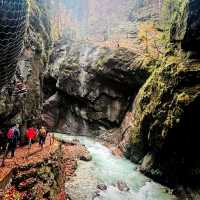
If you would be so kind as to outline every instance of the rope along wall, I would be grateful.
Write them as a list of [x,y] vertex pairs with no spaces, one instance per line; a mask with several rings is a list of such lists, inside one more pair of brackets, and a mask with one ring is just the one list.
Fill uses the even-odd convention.
[[27,0],[0,0],[0,89],[6,84],[8,84],[11,80],[14,74],[16,69],[17,61],[20,55],[23,48],[23,44],[24,36],[26,31],[26,27],[28,11],[28,5]]

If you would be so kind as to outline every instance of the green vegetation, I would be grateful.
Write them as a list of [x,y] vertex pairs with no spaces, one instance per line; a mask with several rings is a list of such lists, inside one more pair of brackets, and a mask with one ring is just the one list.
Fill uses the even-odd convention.
[[180,10],[180,2],[182,1],[178,0],[164,0],[162,5],[161,16],[161,25],[162,29],[167,30],[171,29],[170,28],[170,27],[172,20],[175,16],[178,10],[179,12]]
[[[187,172],[188,177],[199,175],[198,171],[200,167],[196,153],[197,147],[196,143],[199,139],[197,131],[198,127],[198,119],[200,92],[200,64],[199,60],[195,60],[190,59],[190,53],[181,49],[181,46],[177,46],[176,41],[181,42],[185,37],[187,25],[187,17],[188,1],[179,2],[165,1],[165,6],[169,13],[164,15],[168,17],[164,25],[165,31],[160,33],[162,37],[158,38],[152,25],[148,24],[143,24],[140,28],[139,37],[145,48],[144,61],[149,61],[142,64],[148,64],[150,63],[152,74],[140,90],[134,102],[134,117],[133,127],[131,132],[132,136],[132,140],[131,159],[136,162],[143,161],[141,170],[148,175],[160,181],[175,182],[175,179],[181,179],[182,173]],[[161,44],[162,53],[158,57],[155,53],[155,41],[163,43]],[[150,154],[153,157],[149,157],[150,161],[145,163],[145,157]],[[190,148],[185,153],[186,146]],[[175,169],[184,169],[181,172]],[[175,5],[175,7],[170,7],[170,5]],[[161,173],[155,173],[156,170]],[[175,10],[179,7],[178,11]]]

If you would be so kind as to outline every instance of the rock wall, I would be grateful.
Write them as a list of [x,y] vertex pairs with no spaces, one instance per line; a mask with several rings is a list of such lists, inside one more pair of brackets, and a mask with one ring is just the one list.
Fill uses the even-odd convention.
[[[174,16],[170,30],[170,40],[177,48],[167,53],[160,62],[160,66],[151,74],[138,59],[138,55],[125,49],[121,48],[114,50],[94,46],[90,44],[73,43],[67,40],[57,42],[54,46],[49,59],[51,47],[51,27],[41,1],[33,1],[31,5],[30,20],[23,56],[18,64],[18,68],[15,79],[7,87],[3,88],[0,98],[0,125],[19,122],[25,124],[29,121],[39,122],[42,112],[42,121],[52,130],[82,135],[93,135],[107,132],[105,139],[112,143],[116,143],[123,150],[127,150],[126,156],[133,161],[141,164],[140,170],[146,174],[161,182],[172,185],[183,183],[199,182],[200,168],[198,150],[198,143],[199,139],[198,131],[200,104],[200,68],[199,45],[199,0],[180,1],[180,9]],[[130,15],[130,21],[144,21],[150,17],[151,10],[149,1],[138,1],[136,7],[141,12]],[[190,51],[195,52],[195,60],[186,56]],[[161,1],[153,1],[152,5],[160,6]],[[157,18],[159,12],[154,12],[153,17]],[[183,51],[178,53],[179,49]],[[131,144],[126,146],[127,142]]]
[[198,19],[200,18],[200,8],[199,1],[193,0],[195,1],[185,1],[185,0],[179,2],[179,12],[175,12],[174,14],[175,16],[173,20],[172,19],[172,24],[170,32],[171,41],[177,44],[183,49],[187,51],[192,51],[198,53],[198,57],[199,55],[199,47],[200,41],[199,39],[200,23]]
[[[200,65],[192,62],[187,65],[182,63],[176,64],[166,65],[155,71],[154,73],[140,91],[136,99],[133,112],[134,114],[134,122],[132,133],[132,142],[131,159],[135,162],[139,162],[146,155],[143,161],[141,170],[162,180],[163,176],[168,179],[173,179],[180,178],[184,172],[184,181],[189,177],[198,175],[198,161],[199,159],[197,154],[198,144],[198,114],[200,107],[199,100],[200,96],[199,89],[200,84],[199,80],[200,76],[199,66]],[[151,161],[145,162],[148,157]]]
[[[48,85],[44,85],[45,96],[47,97],[44,107],[43,120],[49,128],[56,128],[61,131],[79,134],[91,134],[96,131],[105,130],[116,127],[119,127],[139,88],[147,78],[149,74],[148,71],[142,68],[142,63],[136,59],[137,55],[124,49],[113,50],[106,48],[99,48],[89,44],[85,45],[81,44],[71,46],[62,42],[56,46],[51,58],[51,62],[45,76],[45,81]],[[55,85],[52,90],[47,89],[49,84]]]
[[133,6],[132,10],[129,15],[129,20],[133,21],[138,21],[140,22],[148,20],[156,20],[156,22],[159,18],[162,5],[163,0],[134,0],[132,4],[133,4]]
[[30,8],[29,24],[25,40],[25,47],[18,63],[17,70],[16,74],[13,80],[11,80],[9,85],[3,88],[0,98],[0,123],[1,125],[5,124],[10,125],[15,123],[26,124],[27,120],[36,121],[40,118],[40,114],[42,109],[42,101],[43,97],[41,87],[42,89],[43,76],[42,74],[48,62],[49,52],[51,46],[50,29],[50,25],[47,16],[44,11],[43,5],[38,2],[32,1]]
[[[141,164],[140,170],[160,182],[173,186],[179,184],[193,184],[199,182],[199,163],[200,159],[198,153],[198,143],[199,139],[198,128],[200,122],[198,115],[200,108],[200,57],[196,56],[195,60],[185,56],[188,52],[193,49],[193,42],[199,40],[195,35],[198,31],[198,24],[199,18],[195,18],[195,22],[190,20],[191,16],[197,14],[198,6],[194,7],[199,1],[187,1],[180,9],[178,14],[184,16],[184,19],[190,19],[187,23],[182,23],[183,18],[176,21],[177,25],[172,24],[172,29],[177,30],[172,37],[179,38],[176,42],[183,44],[181,46],[185,52],[176,49],[177,52],[171,55],[165,55],[161,64],[154,72],[146,82],[139,92],[134,103],[133,110],[133,123],[131,143],[129,147],[127,156],[133,161]],[[184,49],[186,42],[188,46]],[[189,38],[186,37],[189,33]],[[186,7],[188,11],[185,12]]]

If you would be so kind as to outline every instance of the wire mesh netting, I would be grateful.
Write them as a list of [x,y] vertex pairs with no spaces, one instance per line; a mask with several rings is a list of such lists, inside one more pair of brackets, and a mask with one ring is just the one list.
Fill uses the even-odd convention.
[[28,10],[28,5],[27,0],[0,0],[0,89],[6,84],[8,84],[11,80],[14,74],[16,69],[17,61],[20,55],[23,48],[23,42],[26,29]]

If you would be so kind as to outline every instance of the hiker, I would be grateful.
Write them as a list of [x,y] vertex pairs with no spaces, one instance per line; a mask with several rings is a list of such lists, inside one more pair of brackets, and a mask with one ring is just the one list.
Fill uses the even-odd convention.
[[4,141],[5,143],[4,139],[4,135],[2,130],[0,128],[0,153],[2,153],[4,146]]
[[9,153],[10,152],[11,152],[11,156],[12,158],[14,157],[17,146],[18,141],[20,137],[19,124],[16,124],[16,125],[8,130],[7,134],[8,144],[5,155],[7,157]]
[[9,144],[7,142],[7,138],[6,138],[8,130],[6,129],[8,128],[2,128],[0,131],[1,132],[0,135],[0,141],[1,139],[0,144],[0,151],[1,155],[3,153],[2,161],[1,166],[2,167],[6,166],[5,165],[5,164],[6,152],[7,154]]
[[42,126],[39,131],[39,144],[41,147],[42,148],[44,147],[42,146],[46,143],[45,142],[47,136],[47,132],[45,128],[43,127],[45,126]]
[[35,128],[31,127],[30,127],[26,130],[26,136],[28,140],[28,144],[29,148],[30,149],[32,145],[32,141],[36,138],[37,134],[37,130]]

